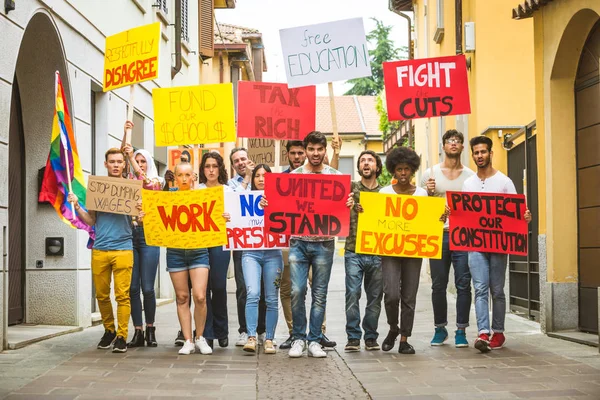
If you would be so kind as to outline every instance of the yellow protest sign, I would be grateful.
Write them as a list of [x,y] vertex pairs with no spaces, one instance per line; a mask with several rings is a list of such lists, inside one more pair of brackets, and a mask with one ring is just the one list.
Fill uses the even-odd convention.
[[159,51],[161,34],[161,22],[156,22],[119,33],[106,38],[103,86],[103,91],[107,91],[145,81],[158,78]]
[[155,140],[156,146],[175,146],[189,144],[198,144],[228,142],[234,142],[236,137],[234,111],[233,88],[232,83],[222,84],[203,85],[154,89],[152,93],[154,109]]
[[359,213],[356,243],[356,253],[398,257],[427,258],[441,259],[443,231],[443,223],[439,220],[445,209],[445,199],[441,198],[377,193],[360,192],[360,203],[365,212]]
[[224,211],[224,191],[222,187],[217,187],[198,190],[165,192],[159,191],[143,190],[142,199],[142,205],[145,215],[143,219],[146,243],[151,246],[159,246],[184,249],[204,248],[225,245],[227,240],[226,222],[222,215]]

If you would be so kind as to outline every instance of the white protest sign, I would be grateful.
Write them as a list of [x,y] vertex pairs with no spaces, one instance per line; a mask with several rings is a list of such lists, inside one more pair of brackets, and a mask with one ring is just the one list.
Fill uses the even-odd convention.
[[306,26],[284,29],[280,30],[280,36],[287,78],[288,87],[292,88],[363,77],[371,76],[371,72],[369,56],[362,18],[350,19]]
[[265,231],[264,226],[264,211],[259,205],[264,191],[247,191],[243,192],[225,192],[225,210],[230,214],[231,220],[226,224],[228,243],[223,248],[227,250],[254,250],[281,249],[289,247],[289,237]]

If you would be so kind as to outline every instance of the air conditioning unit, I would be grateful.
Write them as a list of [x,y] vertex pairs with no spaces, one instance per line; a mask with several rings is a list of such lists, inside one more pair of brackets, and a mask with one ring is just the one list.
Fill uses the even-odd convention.
[[465,52],[474,52],[475,50],[475,23],[473,22],[465,22],[464,34],[465,36]]

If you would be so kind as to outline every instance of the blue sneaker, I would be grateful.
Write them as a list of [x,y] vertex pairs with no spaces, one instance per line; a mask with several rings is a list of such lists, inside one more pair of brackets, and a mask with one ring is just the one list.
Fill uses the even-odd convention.
[[469,346],[468,342],[466,338],[466,334],[465,330],[456,330],[455,333],[455,347],[458,348],[465,348]]
[[448,333],[445,327],[436,327],[434,336],[430,343],[431,346],[442,346],[447,339],[448,337]]

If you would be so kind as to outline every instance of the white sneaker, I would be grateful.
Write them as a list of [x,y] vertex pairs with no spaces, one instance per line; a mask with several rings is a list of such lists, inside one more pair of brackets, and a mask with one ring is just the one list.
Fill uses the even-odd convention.
[[248,340],[248,336],[246,332],[241,332],[243,333],[240,333],[235,345],[238,346],[245,346]]
[[264,343],[266,336],[266,334],[264,333],[260,334],[259,334],[257,339],[259,347],[260,345],[261,347]]
[[195,340],[195,347],[199,350],[201,354],[212,354],[213,350],[208,344],[206,340],[203,336],[202,336]]
[[320,343],[316,342],[310,342],[308,348],[308,356],[310,357],[319,358],[323,358],[327,356],[326,352],[321,347]]
[[191,340],[186,340],[183,345],[183,346],[179,351],[178,353],[181,355],[188,355],[195,352],[195,347]]
[[295,340],[292,344],[288,354],[290,358],[297,358],[302,357],[303,353],[305,349],[305,341],[303,340]]

